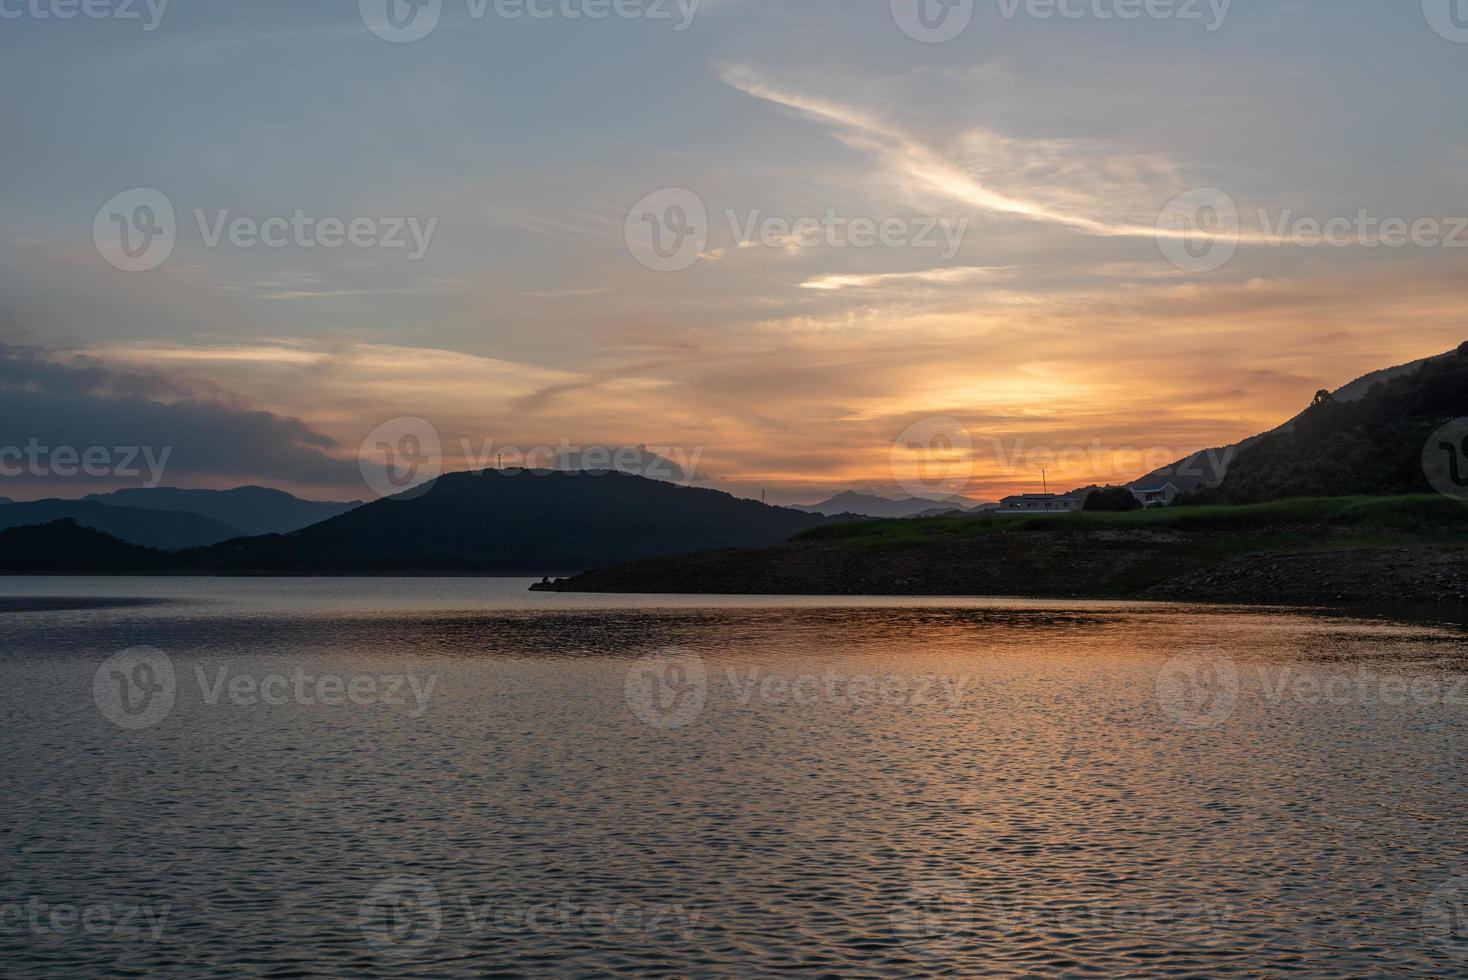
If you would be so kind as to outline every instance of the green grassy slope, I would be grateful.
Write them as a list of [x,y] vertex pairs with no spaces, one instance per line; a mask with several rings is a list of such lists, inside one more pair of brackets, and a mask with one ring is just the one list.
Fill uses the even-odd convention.
[[1468,540],[1468,505],[1436,494],[1388,497],[1299,498],[1240,506],[1220,505],[1159,508],[1121,513],[1083,513],[1046,517],[957,517],[908,520],[871,520],[811,529],[796,536],[797,541],[848,541],[854,545],[913,544],[948,536],[979,536],[1004,531],[1027,531],[1056,534],[1099,531],[1249,532],[1326,526],[1358,532],[1364,538],[1376,536],[1398,540],[1403,536],[1422,536],[1434,539]]

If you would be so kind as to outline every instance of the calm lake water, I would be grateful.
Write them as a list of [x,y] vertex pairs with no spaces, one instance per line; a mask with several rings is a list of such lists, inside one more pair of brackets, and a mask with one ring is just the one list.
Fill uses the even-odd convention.
[[0,865],[0,975],[25,976],[592,976],[596,975],[1097,976],[1447,975],[1468,973],[1467,637],[1462,628],[1287,612],[1108,602],[610,597],[529,594],[526,581],[467,579],[0,579],[0,774],[7,796]]

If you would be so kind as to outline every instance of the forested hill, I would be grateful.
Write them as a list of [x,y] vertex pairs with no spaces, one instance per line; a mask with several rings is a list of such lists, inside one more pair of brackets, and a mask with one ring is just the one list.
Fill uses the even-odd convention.
[[[1424,469],[1424,451],[1465,454],[1465,447],[1427,446],[1431,436],[1453,420],[1468,417],[1468,346],[1467,342],[1451,353],[1424,361],[1414,369],[1374,383],[1362,397],[1347,402],[1324,393],[1288,427],[1258,437],[1238,452],[1219,486],[1190,494],[1189,503],[1247,503],[1311,496],[1394,495],[1433,492]],[[1459,459],[1460,471],[1468,474],[1468,460]]]

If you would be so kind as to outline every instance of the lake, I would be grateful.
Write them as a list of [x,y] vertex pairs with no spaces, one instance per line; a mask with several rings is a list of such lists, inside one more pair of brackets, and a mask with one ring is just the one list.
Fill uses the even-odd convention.
[[1465,816],[1468,635],[1461,626],[1288,611],[1091,601],[601,596],[528,593],[528,579],[11,578],[0,581],[0,710],[7,805],[0,891],[0,972],[7,976],[744,976],[1080,976],[1441,975],[1468,972],[1468,822]]

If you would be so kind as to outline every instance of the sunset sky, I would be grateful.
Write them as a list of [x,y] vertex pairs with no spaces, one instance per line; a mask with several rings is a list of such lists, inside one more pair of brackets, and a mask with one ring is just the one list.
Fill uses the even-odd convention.
[[[947,488],[979,501],[1041,486],[1034,450],[1088,449],[1084,463],[1048,466],[1051,489],[1137,477],[1142,468],[1094,467],[1089,448],[1184,453],[1266,430],[1301,409],[1319,387],[1337,387],[1368,371],[1450,349],[1468,336],[1468,204],[1468,39],[1434,27],[1434,0],[1235,0],[1220,24],[1206,1],[1200,19],[1103,17],[1115,0],[1075,2],[1079,18],[1036,18],[1024,3],[978,0],[964,32],[940,44],[910,38],[888,0],[703,0],[693,11],[669,1],[669,18],[567,18],[581,0],[554,0],[551,17],[510,19],[451,0],[428,36],[396,44],[375,35],[355,0],[175,4],[148,30],[135,20],[19,16],[0,19],[1,142],[0,443],[174,446],[166,484],[221,487],[260,482],[319,497],[364,497],[357,450],[372,429],[399,416],[427,418],[442,436],[447,470],[467,466],[459,447],[646,445],[696,459],[700,484],[795,503],[851,488],[899,494],[893,441],[926,418],[958,419],[972,439],[971,476]],[[220,211],[261,222],[275,216],[434,223],[420,258],[406,248],[208,243]],[[135,187],[160,190],[177,212],[173,253],[147,272],[116,269],[93,236],[104,202]],[[1218,269],[1171,262],[1154,231],[1167,204],[1187,191],[1219,189],[1242,213],[1237,253]],[[706,241],[685,270],[653,271],[626,239],[632,205],[668,187],[692,191],[707,209]],[[833,216],[934,232],[936,244],[742,241],[739,227]],[[1333,245],[1271,244],[1279,222],[1359,218],[1436,221],[1444,238],[1389,247],[1375,231]],[[24,498],[93,487],[38,479],[0,485],[0,494]]]

